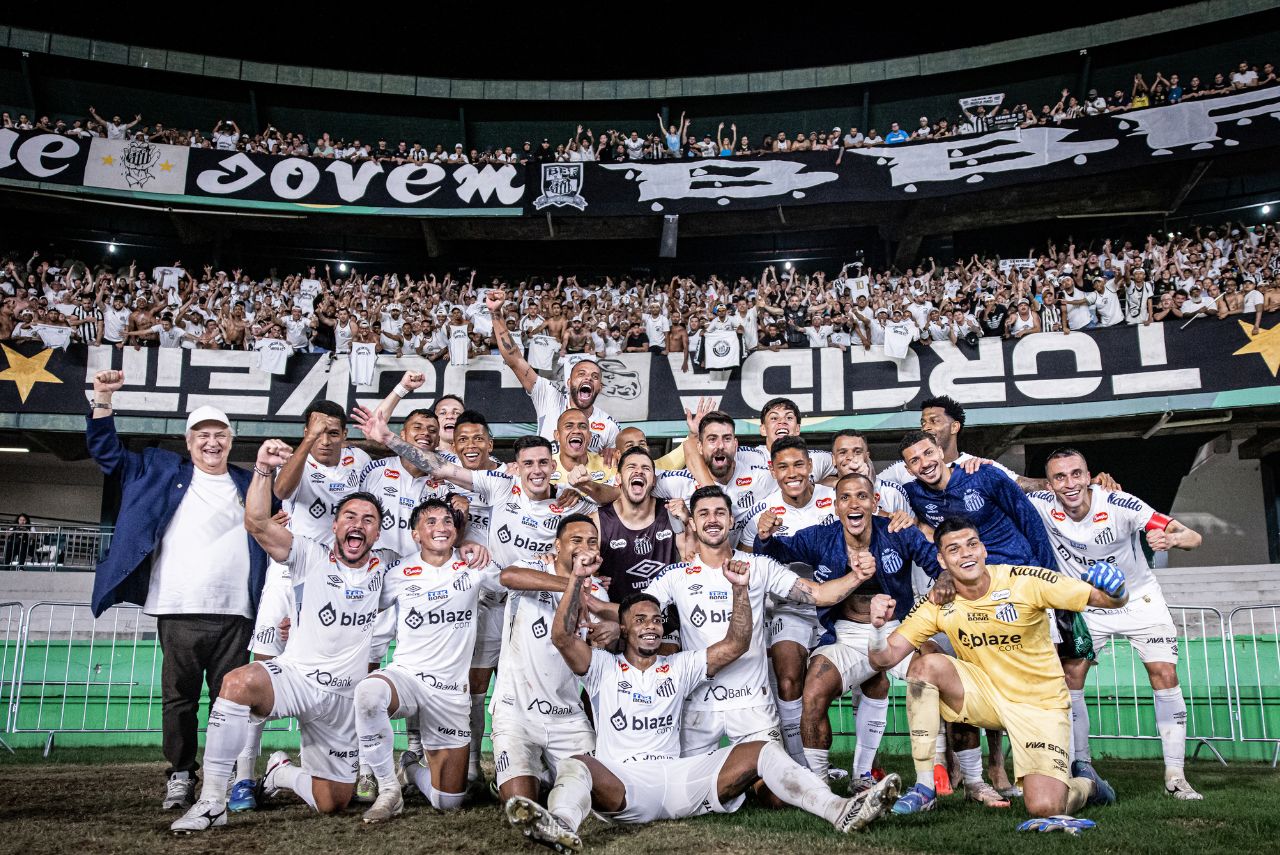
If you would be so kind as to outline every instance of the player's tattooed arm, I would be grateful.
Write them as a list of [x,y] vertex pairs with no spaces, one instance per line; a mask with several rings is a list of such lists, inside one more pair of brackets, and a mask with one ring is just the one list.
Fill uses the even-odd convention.
[[352,412],[352,421],[369,439],[386,447],[423,472],[467,489],[473,489],[472,472],[457,465],[445,462],[434,451],[427,451],[405,440],[388,427],[385,413],[357,405]]
[[869,552],[859,552],[850,556],[851,563],[850,571],[837,578],[821,583],[801,578],[797,579],[787,597],[791,601],[823,607],[833,606],[847,598],[861,583],[876,573],[875,559]]
[[591,664],[591,647],[578,635],[578,629],[583,621],[583,588],[590,585],[590,578],[599,566],[601,560],[598,553],[581,553],[574,556],[572,576],[568,581],[568,586],[558,605],[552,624],[552,642],[573,672],[580,676],[585,675]]
[[720,670],[736,660],[749,649],[753,626],[749,592],[750,562],[738,560],[731,560],[723,573],[732,585],[732,610],[728,629],[723,639],[707,648],[707,676],[712,677]]

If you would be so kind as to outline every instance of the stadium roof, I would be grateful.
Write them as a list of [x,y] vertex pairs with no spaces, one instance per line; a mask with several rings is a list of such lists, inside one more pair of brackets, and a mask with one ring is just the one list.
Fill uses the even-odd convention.
[[243,8],[199,17],[198,24],[176,30],[163,14],[152,24],[141,16],[105,14],[82,18],[34,9],[6,9],[0,23],[95,39],[281,64],[340,66],[364,71],[493,79],[602,79],[736,73],[866,61],[967,47],[1174,8],[1189,4],[1138,0],[1118,7],[1113,3],[1085,2],[1071,4],[1070,16],[988,15],[978,7],[954,6],[946,15],[892,15],[856,7],[826,7],[799,22],[738,12],[711,18],[660,12],[627,18],[626,26],[610,37],[608,14],[564,18],[513,7],[493,16],[472,15],[452,20],[433,11],[411,26],[391,14],[295,13],[279,23]]

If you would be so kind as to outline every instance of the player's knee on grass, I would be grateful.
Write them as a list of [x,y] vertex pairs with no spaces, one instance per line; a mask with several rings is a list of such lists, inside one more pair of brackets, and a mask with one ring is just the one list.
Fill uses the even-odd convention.
[[320,779],[313,779],[312,790],[317,812],[324,814],[333,814],[344,810],[349,804],[354,794],[354,784],[348,784]]
[[1024,805],[1028,814],[1034,817],[1046,817],[1065,814],[1067,805],[1067,785],[1057,779],[1041,775],[1032,774],[1024,777],[1022,783],[1024,791]]

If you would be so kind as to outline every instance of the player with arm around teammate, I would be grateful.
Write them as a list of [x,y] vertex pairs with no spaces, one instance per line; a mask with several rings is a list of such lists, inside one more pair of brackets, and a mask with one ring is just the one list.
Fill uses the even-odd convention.
[[[1175,519],[1157,512],[1137,496],[1095,485],[1082,452],[1067,447],[1051,452],[1045,466],[1050,490],[1028,495],[1040,515],[1057,552],[1059,569],[1066,575],[1078,579],[1092,566],[1102,562],[1116,566],[1124,574],[1130,602],[1118,609],[1091,607],[1082,614],[1096,652],[1103,649],[1112,635],[1125,637],[1141,659],[1153,689],[1155,717],[1165,759],[1165,791],[1178,800],[1198,800],[1203,798],[1185,779],[1186,706],[1176,673],[1178,657],[1177,632],[1159,585],[1142,551],[1140,537],[1144,532],[1153,551],[1199,548],[1202,536]],[[1083,693],[1090,661],[1084,658],[1063,662],[1073,715],[1073,773],[1096,778],[1089,752],[1089,711]]]
[[743,803],[746,791],[760,781],[785,801],[824,818],[842,832],[859,830],[881,814],[896,796],[898,777],[889,775],[874,791],[846,799],[835,796],[821,779],[791,759],[777,741],[753,740],[692,757],[680,757],[679,725],[685,700],[692,690],[747,652],[753,635],[750,561],[731,560],[722,570],[732,589],[733,605],[727,634],[709,647],[659,656],[663,622],[659,601],[645,593],[631,596],[620,605],[622,653],[610,653],[589,647],[578,635],[583,589],[600,557],[589,554],[575,558],[574,577],[556,612],[552,639],[557,649],[588,690],[600,729],[595,756],[584,754],[562,761],[546,809],[526,798],[508,799],[505,809],[509,821],[530,840],[564,853],[581,849],[578,827],[593,809],[615,822],[631,824],[734,811]]
[[975,524],[962,517],[948,517],[935,528],[939,564],[952,575],[956,597],[944,605],[922,600],[892,633],[885,624],[898,605],[891,596],[876,596],[871,605],[871,624],[875,628],[868,659],[878,669],[895,667],[939,631],[946,633],[956,652],[955,658],[938,653],[915,656],[908,669],[907,713],[917,782],[894,807],[894,813],[909,814],[932,809],[937,804],[933,784],[933,761],[939,718],[1008,732],[1013,750],[1016,782],[1023,787],[1025,808],[1035,819],[1022,824],[1020,830],[1063,830],[1075,833],[1094,824],[1068,816],[1098,796],[1092,779],[1070,775],[1067,747],[1070,731],[1070,708],[1061,666],[1050,637],[1047,609],[1060,608],[1078,612],[1087,606],[1119,608],[1128,601],[1123,575],[1107,564],[1091,568],[1078,581],[1041,567],[986,564],[986,551]]
[[[404,810],[401,775],[411,778],[433,806],[444,811],[462,807],[470,741],[468,674],[477,626],[478,599],[482,589],[494,590],[500,587],[496,564],[478,571],[470,567],[457,549],[464,516],[442,499],[431,498],[419,505],[412,514],[411,529],[420,553],[405,556],[387,569],[383,605],[395,609],[397,645],[391,663],[362,680],[355,690],[355,718],[361,762],[371,768],[377,780],[377,798],[362,818],[367,823],[387,821]],[[394,763],[391,718],[415,718],[429,766],[419,765],[416,754],[398,769]]]
[[304,767],[295,767],[283,750],[272,754],[261,787],[267,796],[290,789],[320,813],[342,811],[354,794],[358,751],[353,709],[354,685],[367,674],[372,631],[379,608],[385,566],[373,552],[382,516],[376,496],[354,492],[340,502],[332,524],[332,548],[295,534],[271,519],[271,484],[277,467],[287,462],[293,450],[280,440],[267,440],[259,450],[245,506],[245,527],[271,558],[288,566],[293,587],[306,586],[306,599],[294,598],[298,605],[289,645],[280,656],[265,662],[254,662],[231,671],[224,679],[221,692],[210,713],[204,759],[205,775],[200,799],[170,827],[176,833],[192,833],[227,824],[227,785],[253,720],[293,716],[299,721]]

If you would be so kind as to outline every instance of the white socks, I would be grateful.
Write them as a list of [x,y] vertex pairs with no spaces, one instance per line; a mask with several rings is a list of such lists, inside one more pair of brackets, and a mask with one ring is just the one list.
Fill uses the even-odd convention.
[[235,777],[236,781],[256,779],[256,763],[261,751],[261,742],[266,720],[256,721],[251,719],[248,725],[248,734],[243,747],[237,759],[235,769]]
[[592,801],[591,797],[592,781],[590,770],[582,761],[572,757],[560,762],[555,783],[548,796],[547,805],[549,811],[562,823],[572,831],[576,833],[591,808]]
[[982,769],[982,752],[980,747],[976,748],[956,751],[955,754],[958,761],[966,784],[979,784],[983,782]]
[[423,756],[423,750],[420,731],[420,726],[417,714],[406,718],[406,727],[407,749],[419,756]]
[[206,735],[206,746],[203,761],[203,782],[200,799],[226,803],[228,785],[239,753],[244,747],[249,731],[250,708],[246,705],[229,701],[224,697],[218,697],[209,713]]
[[313,792],[313,780],[311,775],[300,768],[290,763],[277,768],[273,774],[275,786],[293,791],[313,809],[318,810]]
[[811,771],[793,761],[782,746],[775,742],[769,742],[760,750],[757,766],[758,772],[771,792],[784,802],[821,817],[834,824],[839,818],[845,806],[845,799],[834,794],[826,782]]
[[856,715],[856,744],[854,753],[852,774],[856,778],[871,770],[885,730],[889,698],[875,699],[864,696]]
[[801,719],[803,702],[801,698],[789,701],[777,700],[777,706],[781,723],[782,742],[790,757],[799,764],[804,765],[806,761],[800,734]]
[[820,778],[825,780],[828,776],[830,766],[829,749],[825,748],[812,748],[804,747],[803,752],[806,761],[805,765],[811,770]]
[[1157,729],[1161,739],[1165,765],[1165,780],[1175,777],[1182,777],[1185,759],[1186,727],[1187,710],[1180,685],[1172,688],[1154,691],[1154,710]]
[[470,694],[470,715],[471,737],[468,771],[468,781],[475,781],[481,777],[481,753],[485,723],[485,694]]
[[1089,733],[1090,725],[1088,708],[1084,695],[1084,689],[1069,691],[1072,719],[1071,735],[1072,743],[1070,750],[1072,760],[1087,763],[1091,762],[1091,756],[1089,744]]
[[368,765],[377,779],[380,789],[399,789],[395,772],[393,756],[394,740],[388,709],[391,702],[391,686],[379,676],[363,679],[356,687],[354,703],[356,728],[359,739],[359,757],[362,765]]
[[934,765],[946,765],[947,735],[946,725],[945,721],[940,720],[938,733],[935,740],[934,761]]

